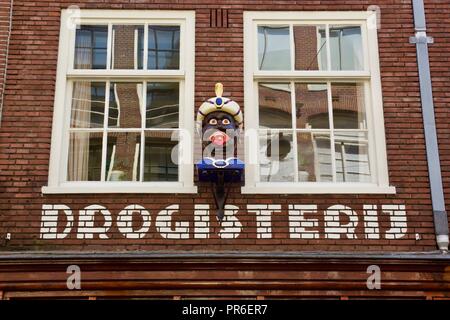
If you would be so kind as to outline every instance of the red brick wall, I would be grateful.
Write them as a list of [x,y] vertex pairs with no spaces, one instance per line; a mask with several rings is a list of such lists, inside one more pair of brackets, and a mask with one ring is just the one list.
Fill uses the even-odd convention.
[[[177,221],[189,221],[192,230],[194,204],[214,204],[208,185],[201,185],[197,196],[187,195],[41,195],[41,187],[47,184],[57,59],[60,10],[72,5],[73,1],[53,1],[15,1],[7,87],[0,138],[0,250],[49,250],[54,249],[77,250],[177,250],[188,251],[239,250],[243,251],[276,250],[312,251],[317,250],[344,251],[430,251],[436,249],[424,142],[415,47],[409,43],[409,37],[414,34],[411,2],[404,0],[364,1],[265,1],[226,0],[172,1],[168,0],[142,1],[114,0],[104,3],[92,0],[77,1],[81,8],[98,9],[179,9],[196,11],[196,69],[195,98],[197,106],[212,95],[214,84],[220,81],[225,85],[225,96],[231,96],[243,106],[243,10],[366,10],[369,5],[381,6],[382,20],[379,35],[381,69],[390,184],[397,187],[397,195],[303,195],[273,196],[261,195],[243,196],[235,189],[228,202],[241,208],[237,216],[245,228],[236,240],[221,239],[216,235],[219,227],[212,214],[210,240],[197,240],[192,235],[186,240],[165,240],[156,231],[154,225],[157,212],[172,204],[180,204],[181,212],[175,216]],[[127,205],[136,204],[144,206],[152,214],[152,225],[146,237],[138,240],[126,240],[118,231],[114,222],[109,234],[110,240],[78,240],[74,231],[65,240],[40,240],[42,204],[65,204],[72,208],[77,221],[77,212],[88,205],[100,204],[108,208],[115,221],[119,212]],[[426,1],[431,33],[437,43],[431,47],[431,56],[444,178],[447,200],[449,205],[450,170],[448,108],[450,97],[448,88],[450,51],[449,31],[449,5],[447,0]],[[362,209],[365,204],[377,205],[392,204],[406,205],[408,224],[407,236],[397,240],[386,240],[384,235],[389,226],[389,217],[379,211],[381,240],[365,240],[363,232]],[[360,218],[356,231],[357,239],[325,240],[323,210],[335,204],[347,205],[357,212]],[[289,204],[318,204],[319,214],[309,216],[318,218],[320,239],[312,240],[289,239],[287,210]],[[273,215],[273,239],[256,239],[256,217],[244,210],[247,203],[256,204],[281,204],[283,213]],[[217,8],[227,9],[228,28],[211,28],[210,11]],[[13,234],[9,242],[4,240],[6,232]],[[421,235],[420,241],[415,239],[416,232]]]
[[7,62],[7,55],[9,42],[10,28],[11,1],[0,1],[0,119],[1,117],[1,112],[3,105],[3,101],[5,85],[5,74]]
[[425,4],[427,19],[428,35],[434,38],[435,43],[429,46],[430,60],[436,118],[441,165],[447,213],[450,215],[450,147],[449,143],[450,139],[450,94],[449,90],[450,86],[450,3],[444,0],[438,1],[431,1],[427,0]]

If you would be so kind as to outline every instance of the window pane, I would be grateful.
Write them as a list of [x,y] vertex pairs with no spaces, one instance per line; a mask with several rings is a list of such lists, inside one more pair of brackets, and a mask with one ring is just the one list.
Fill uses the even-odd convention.
[[140,133],[130,132],[116,132],[114,133],[108,133],[107,142],[106,174],[106,181],[140,181],[140,155],[141,137]]
[[293,143],[293,136],[291,131],[279,132],[281,131],[260,132],[259,157],[261,182],[294,182],[295,178],[294,174],[296,165],[295,162],[295,157]]
[[143,83],[125,83],[111,83],[110,90],[110,95],[108,123],[109,127],[126,128],[142,128],[141,118],[141,114]]
[[86,82],[74,82],[73,89],[71,113],[71,128],[102,128],[104,124],[105,100],[105,82]]
[[288,26],[258,26],[258,46],[259,70],[291,70],[290,45],[290,32]]
[[76,31],[75,51],[74,66],[75,69],[106,69],[108,28],[107,26],[92,26],[84,25],[79,27]]
[[169,131],[151,131],[145,133],[145,151],[144,174],[144,181],[178,181],[178,165],[176,164],[178,161],[177,150],[175,147],[178,143],[176,133]]
[[102,141],[103,133],[78,132],[76,133],[71,133],[70,136],[67,178],[68,181],[100,181],[101,179],[102,145]]
[[332,83],[332,93],[334,128],[337,129],[366,129],[365,105],[364,86],[363,84],[351,83]]
[[356,132],[352,133],[346,132],[335,132],[336,171],[338,182],[371,182],[371,177],[368,150],[368,141],[366,133],[360,133]]
[[294,33],[295,51],[295,70],[327,70],[327,66],[326,29],[325,25],[321,26],[309,25],[305,25],[301,26],[293,26]]
[[323,133],[297,133],[298,153],[298,170],[299,182],[333,182],[333,177],[332,173],[331,148],[330,135]]
[[113,69],[143,69],[143,57],[144,51],[143,47],[144,37],[144,26],[128,25],[113,25],[113,47],[111,59],[112,61],[111,65]]
[[179,69],[180,63],[180,26],[149,26],[148,33],[148,69],[171,69],[169,70]]
[[104,66],[104,64],[107,58],[107,50],[105,49],[95,49],[93,55],[92,61],[93,61],[92,69],[103,69],[107,68]]
[[286,83],[269,84],[259,83],[259,124],[260,128],[283,128],[292,129],[292,114],[291,93],[290,84]]
[[362,44],[361,27],[357,26],[330,26],[330,46],[332,70],[363,70],[363,53]]
[[296,121],[297,129],[329,129],[329,121],[327,84],[318,84],[295,83],[296,99],[296,115],[297,119]]
[[146,128],[178,128],[179,124],[179,83],[160,82],[162,83],[148,83],[147,85]]

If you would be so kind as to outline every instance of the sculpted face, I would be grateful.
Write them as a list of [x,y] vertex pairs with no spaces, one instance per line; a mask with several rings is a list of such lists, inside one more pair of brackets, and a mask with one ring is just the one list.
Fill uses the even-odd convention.
[[207,115],[203,121],[203,125],[202,130],[204,140],[215,145],[219,147],[224,147],[228,144],[233,141],[234,137],[236,136],[235,131],[239,128],[235,120],[232,115],[221,111],[217,111],[211,113]]
[[216,96],[205,101],[200,107],[197,114],[196,123],[197,128],[201,136],[203,151],[203,158],[225,159],[236,158],[237,154],[237,145],[241,127],[243,124],[243,114],[239,105],[234,101],[228,98],[223,97],[223,84],[217,83],[215,87]]

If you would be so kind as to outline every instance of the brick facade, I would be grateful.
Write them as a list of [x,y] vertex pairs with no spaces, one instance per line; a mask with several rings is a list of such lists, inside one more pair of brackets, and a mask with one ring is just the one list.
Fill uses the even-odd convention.
[[[208,204],[213,208],[213,200],[209,185],[199,184],[199,195],[141,195],[137,194],[75,195],[41,195],[41,187],[47,185],[61,9],[67,8],[74,1],[15,1],[6,91],[0,137],[0,251],[28,250],[35,251],[61,250],[104,251],[144,250],[149,251],[293,251],[430,252],[436,249],[423,130],[415,46],[408,43],[414,32],[411,1],[255,1],[233,0],[170,1],[110,1],[106,3],[85,0],[75,2],[83,9],[127,9],[196,10],[196,46],[195,101],[197,107],[206,99],[212,96],[214,84],[219,81],[225,85],[225,96],[230,96],[245,108],[243,98],[243,10],[313,11],[318,10],[366,10],[371,4],[381,7],[381,28],[378,32],[390,185],[397,187],[397,195],[291,195],[287,196],[243,195],[235,187],[228,203],[239,208],[237,216],[243,228],[237,240],[220,238],[220,227],[211,211],[210,234],[208,239],[198,238],[193,234],[195,206]],[[442,168],[447,204],[450,204],[450,130],[448,106],[450,102],[449,88],[450,38],[449,16],[450,8],[447,0],[425,1],[431,36],[436,40],[430,50]],[[76,229],[78,212],[91,205],[102,205],[112,214],[112,226],[108,233],[109,239],[77,239],[76,232],[61,240],[39,239],[43,206],[60,205],[67,205],[74,212]],[[142,239],[127,239],[119,229],[117,222],[119,214],[128,205],[140,205],[151,214],[151,227]],[[297,205],[316,204],[318,212],[307,217],[316,219],[319,238],[299,239],[290,237],[287,211]],[[350,224],[355,230],[353,239],[342,235],[340,239],[324,236],[327,225],[324,212],[337,204],[347,206],[357,213],[357,221]],[[173,223],[186,222],[191,232],[187,239],[164,239],[155,227],[156,214],[172,204],[179,204],[179,212],[174,216]],[[258,239],[257,228],[263,226],[256,220],[255,211],[274,204],[279,212],[272,215],[272,238]],[[396,226],[392,219],[392,208],[407,213],[407,232],[399,239],[388,236]],[[363,213],[373,210],[373,205],[377,207],[380,237],[374,238],[368,237]],[[220,9],[221,24],[214,23],[217,18],[216,9]],[[100,213],[93,223],[102,226]],[[135,216],[136,229],[143,222]],[[5,241],[5,233],[11,233],[11,241]],[[348,224],[347,217],[341,215],[342,223]]]
[[11,28],[11,5],[12,1],[1,1],[0,4],[0,119],[1,117],[1,112],[3,105],[3,101],[5,86],[5,81],[7,61],[9,45],[9,40]]

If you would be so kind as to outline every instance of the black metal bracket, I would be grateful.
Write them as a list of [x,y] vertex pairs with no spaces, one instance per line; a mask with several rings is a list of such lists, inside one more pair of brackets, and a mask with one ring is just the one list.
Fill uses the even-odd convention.
[[217,217],[219,221],[222,221],[224,217],[225,213],[225,205],[229,195],[230,187],[226,187],[225,184],[225,178],[224,180],[225,172],[220,170],[217,174],[217,182],[212,182],[213,194],[216,206],[217,212]]
[[198,173],[200,182],[208,182],[211,187],[211,191],[213,195],[217,211],[216,214],[219,221],[224,221],[226,203],[231,189],[233,185],[243,185],[244,179],[244,171],[245,167],[243,162],[236,158],[231,158],[224,160],[218,159],[206,158],[197,164]]

